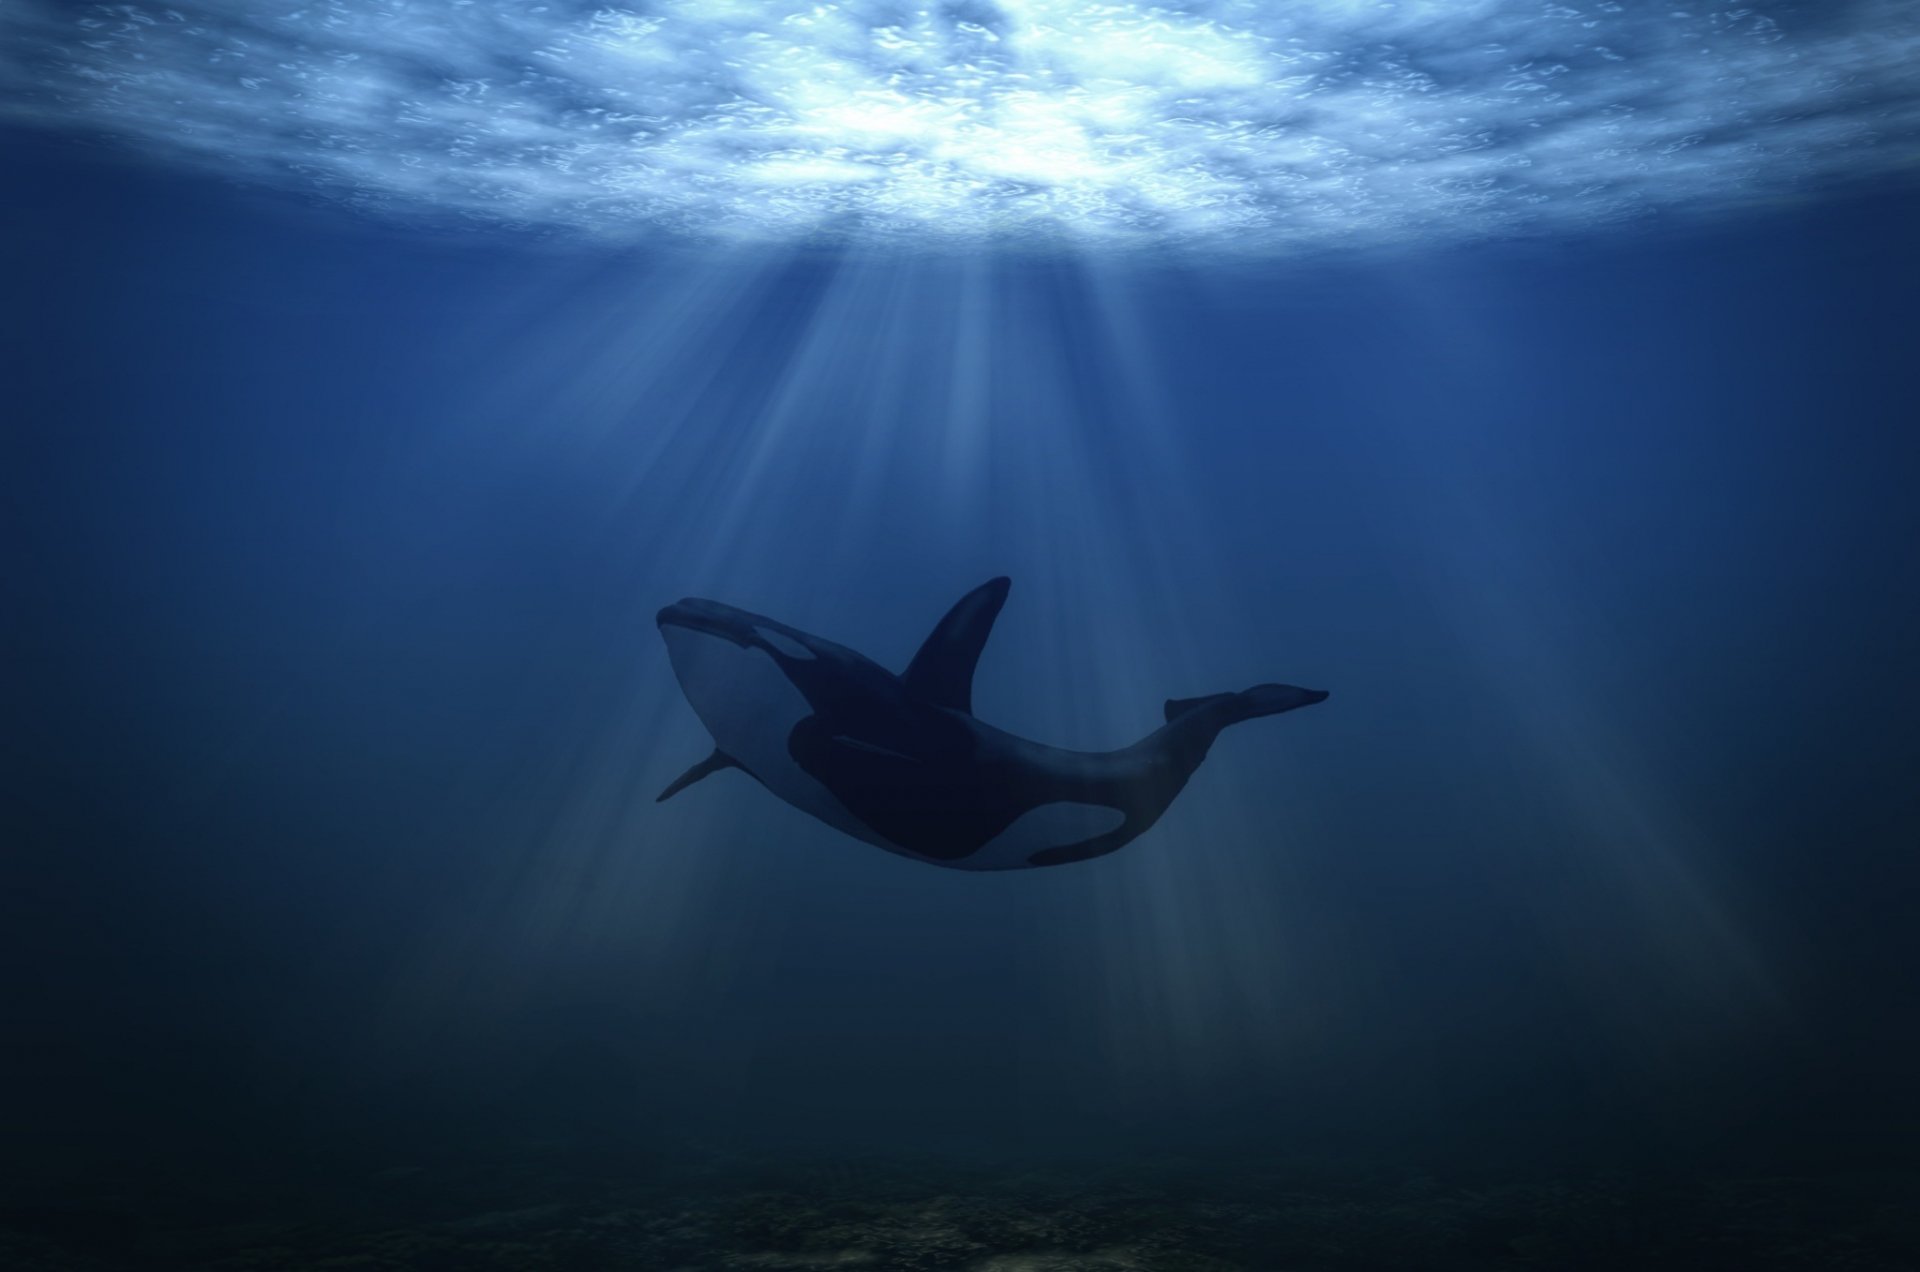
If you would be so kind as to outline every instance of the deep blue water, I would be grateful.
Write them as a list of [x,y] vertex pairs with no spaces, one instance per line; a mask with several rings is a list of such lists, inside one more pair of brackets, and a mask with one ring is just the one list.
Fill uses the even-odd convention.
[[[1011,1161],[1160,1154],[1435,1170],[1909,1171],[1920,1120],[1920,887],[1920,561],[1920,265],[1913,194],[1870,191],[1693,226],[1649,224],[1545,241],[1248,267],[1058,256],[592,252],[491,231],[413,231],[15,138],[7,146],[3,240],[7,818],[0,890],[5,1154],[16,1182],[124,1171],[381,1170],[440,1154],[563,1144],[672,1159],[701,1152],[873,1153]],[[997,573],[1015,581],[975,689],[981,718],[1065,746],[1118,746],[1157,724],[1161,700],[1278,679],[1332,690],[1326,705],[1231,730],[1162,824],[1115,856],[1060,869],[980,876],[933,869],[853,843],[726,773],[658,806],[652,796],[708,744],[672,679],[652,613],[685,594],[734,602],[901,666],[948,603]]]

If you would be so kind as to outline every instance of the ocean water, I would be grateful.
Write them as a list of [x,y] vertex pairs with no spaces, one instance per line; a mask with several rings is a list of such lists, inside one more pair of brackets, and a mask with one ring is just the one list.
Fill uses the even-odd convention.
[[[74,107],[63,76],[132,64],[113,40],[0,60],[18,98],[0,137],[6,787],[0,882],[0,1264],[26,1269],[950,1269],[987,1272],[1616,1268],[1885,1270],[1920,1267],[1920,670],[1920,248],[1908,87],[1860,48],[1911,29],[1869,5],[1818,21],[1780,9],[1798,60],[1784,72],[1636,29],[1627,71],[1664,84],[1661,57],[1727,72],[1694,103],[1708,123],[1732,82],[1874,86],[1810,142],[1770,115],[1743,152],[1794,167],[1792,192],[1689,150],[1639,170],[1617,206],[1564,173],[1499,207],[1437,195],[1375,218],[1411,155],[1385,154],[1373,193],[1260,223],[1159,222],[1143,246],[1063,201],[1022,236],[1022,201],[868,217],[849,235],[792,234],[803,196],[732,190],[727,145],[703,131],[672,217],[604,203],[617,160],[583,149],[578,189],[494,163],[495,186],[400,175],[469,152],[411,132],[325,145],[279,96],[247,116],[182,53],[169,107],[137,76]],[[956,598],[1003,574],[1013,585],[974,682],[976,715],[1015,734],[1089,751],[1128,745],[1160,724],[1162,702],[1279,681],[1329,690],[1326,703],[1229,728],[1161,822],[1114,855],[1055,868],[976,874],[927,866],[840,835],[733,771],[653,802],[711,743],[670,668],[655,611],[689,595],[767,615],[899,670]],[[1235,134],[1209,181],[1280,142]],[[1502,152],[1548,170],[1568,153],[1528,142]]]

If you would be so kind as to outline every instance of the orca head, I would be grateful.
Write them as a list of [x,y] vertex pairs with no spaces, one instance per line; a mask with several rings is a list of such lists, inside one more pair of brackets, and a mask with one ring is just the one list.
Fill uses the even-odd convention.
[[1238,695],[1239,706],[1248,718],[1277,714],[1324,701],[1330,696],[1327,691],[1302,688],[1298,686],[1268,683],[1255,686]]
[[758,774],[754,761],[766,764],[785,751],[788,730],[814,709],[792,673],[815,664],[824,653],[812,637],[777,622],[718,602],[689,598],[660,610],[657,619],[675,673],[691,706],[707,725],[718,747]]
[[767,618],[714,601],[690,598],[661,609],[656,617],[676,676],[690,705],[705,725],[723,762],[741,767],[775,795],[850,835],[888,847],[893,847],[848,811],[841,799],[795,760],[793,741],[802,722],[819,716],[810,689],[827,701],[857,692],[867,665],[860,655]]
[[744,651],[762,651],[777,661],[811,661],[821,656],[813,638],[782,623],[718,602],[697,598],[687,598],[659,610],[657,620],[677,671],[683,671],[681,655],[704,649],[714,641],[723,642]]

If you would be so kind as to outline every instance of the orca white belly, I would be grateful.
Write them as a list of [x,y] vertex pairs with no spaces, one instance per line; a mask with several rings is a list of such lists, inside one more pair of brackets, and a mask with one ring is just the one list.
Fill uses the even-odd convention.
[[813,713],[811,705],[767,652],[679,625],[662,629],[672,664],[689,701],[721,751],[734,759],[774,795],[849,835],[881,847],[899,851],[860,821],[824,786],[793,761],[788,743],[795,724]]

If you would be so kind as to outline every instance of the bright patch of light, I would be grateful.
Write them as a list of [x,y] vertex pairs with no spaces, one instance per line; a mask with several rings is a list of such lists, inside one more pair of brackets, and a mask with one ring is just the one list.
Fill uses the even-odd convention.
[[1278,248],[1592,225],[1664,208],[1708,210],[1852,179],[1912,171],[1920,149],[1920,8],[1895,0],[1821,6],[1501,0],[1314,0],[1141,5],[1080,0],[1009,0],[920,5],[873,0],[678,0],[620,8],[571,3],[498,5],[459,0],[194,0],[73,10],[42,0],[0,2],[0,119],[117,133],[145,149],[256,179],[307,186],[392,214],[444,212],[623,239],[972,241],[987,238]]

